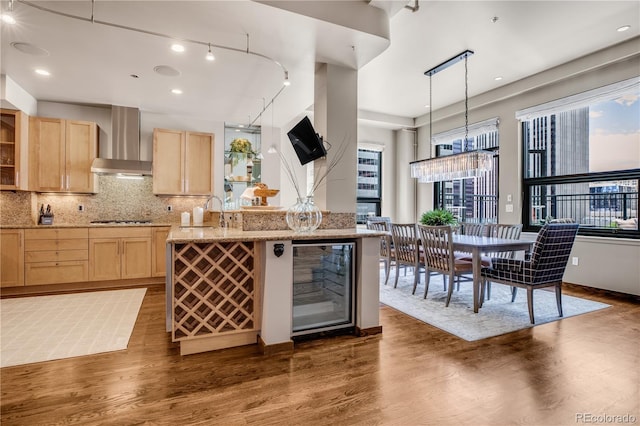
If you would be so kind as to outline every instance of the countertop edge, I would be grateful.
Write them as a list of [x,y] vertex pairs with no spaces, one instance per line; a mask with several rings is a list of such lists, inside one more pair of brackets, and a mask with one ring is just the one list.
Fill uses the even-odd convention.
[[319,230],[309,233],[297,233],[290,230],[250,231],[245,231],[237,229],[217,228],[208,228],[182,229],[178,226],[173,226],[167,238],[167,243],[180,244],[195,242],[200,243],[247,241],[268,241],[291,240],[312,240],[335,239],[364,238],[379,237],[387,234],[385,232],[363,229],[352,228],[348,229],[325,229]]

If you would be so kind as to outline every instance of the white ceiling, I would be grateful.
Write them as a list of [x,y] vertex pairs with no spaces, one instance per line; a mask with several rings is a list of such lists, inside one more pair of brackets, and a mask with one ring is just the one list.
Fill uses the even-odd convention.
[[[307,1],[303,2],[251,1],[154,1],[78,0],[74,1],[39,1],[32,4],[85,18],[80,20],[45,12],[18,1],[14,4],[15,25],[2,24],[1,71],[38,100],[105,105],[137,106],[144,111],[201,117],[230,122],[251,122],[281,89],[285,69],[293,83],[277,97],[273,111],[269,108],[256,123],[283,125],[312,105],[315,62],[328,62],[359,69],[358,102],[361,111],[393,116],[414,118],[428,113],[428,79],[423,72],[467,48],[476,52],[469,60],[469,96],[473,96],[628,39],[640,35],[640,1],[420,1],[417,13],[403,6],[414,6],[416,1]],[[464,64],[457,64],[433,76],[433,104],[436,109],[464,99]],[[213,48],[215,62],[204,61],[207,45],[185,42],[186,52],[178,55],[170,50],[171,38],[102,25],[98,20],[188,40],[229,47],[237,51]],[[50,52],[48,56],[28,55],[10,46],[13,41],[29,43]],[[161,76],[152,70],[159,65],[168,65],[182,72],[178,77]],[[45,78],[34,73],[35,67],[47,68],[52,74]],[[632,25],[627,32],[616,32],[621,25]],[[185,92],[178,96],[169,92],[174,87]],[[2,7],[5,11],[9,3],[2,0]]]

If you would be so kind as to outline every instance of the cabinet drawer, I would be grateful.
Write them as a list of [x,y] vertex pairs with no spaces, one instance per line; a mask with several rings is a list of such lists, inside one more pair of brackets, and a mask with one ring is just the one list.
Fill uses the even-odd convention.
[[88,261],[69,261],[67,262],[53,262],[31,263],[25,264],[25,285],[37,285],[75,282],[88,281]]
[[88,250],[88,239],[84,238],[85,239],[58,239],[42,240],[38,239],[32,240],[25,240],[25,252],[40,251],[54,251],[77,250]]
[[65,261],[84,260],[88,260],[88,250],[64,250],[60,251],[35,251],[27,252],[25,258],[26,262],[54,262]]
[[151,227],[115,227],[111,228],[93,228],[89,229],[89,238],[126,238],[147,237],[151,237]]
[[25,240],[48,239],[75,239],[88,238],[88,228],[55,228],[51,229],[25,229]]

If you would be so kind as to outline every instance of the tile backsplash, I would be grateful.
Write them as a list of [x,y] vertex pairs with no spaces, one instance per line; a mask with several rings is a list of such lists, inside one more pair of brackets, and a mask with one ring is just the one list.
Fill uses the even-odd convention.
[[[146,177],[139,180],[121,179],[114,176],[98,176],[98,193],[93,195],[1,191],[0,196],[0,225],[33,225],[37,223],[39,207],[50,205],[54,215],[54,224],[86,224],[96,220],[147,220],[164,223],[179,223],[180,213],[184,211],[192,212],[193,207],[204,205],[206,197],[197,196],[191,197],[162,197],[154,195],[152,191],[152,177]],[[172,208],[171,213],[166,209],[169,204]],[[79,206],[83,206],[83,211],[79,211]]]

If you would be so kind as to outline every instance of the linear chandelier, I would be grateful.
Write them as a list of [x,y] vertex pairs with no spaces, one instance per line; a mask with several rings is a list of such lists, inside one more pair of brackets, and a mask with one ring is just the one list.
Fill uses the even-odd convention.
[[[422,183],[462,179],[476,177],[492,169],[493,163],[493,153],[487,151],[475,150],[447,156],[426,159],[410,162],[411,176]],[[475,53],[470,50],[466,50],[424,72],[429,78],[429,143],[432,144],[432,76],[462,60],[465,60],[465,130],[464,141],[468,140],[468,76],[467,59]]]
[[419,182],[424,183],[476,177],[492,169],[493,165],[493,153],[488,151],[477,150],[441,157],[416,161],[410,163],[412,178],[417,178]]

